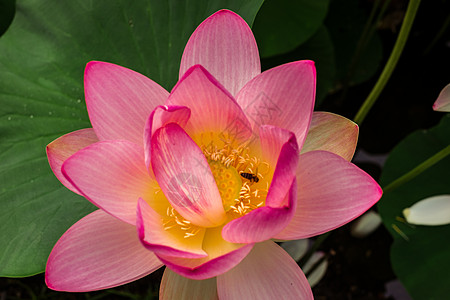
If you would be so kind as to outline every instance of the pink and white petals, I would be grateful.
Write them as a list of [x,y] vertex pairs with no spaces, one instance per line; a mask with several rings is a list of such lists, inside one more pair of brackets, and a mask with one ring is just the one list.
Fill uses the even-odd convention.
[[157,105],[163,105],[169,94],[166,90],[145,76],[129,69],[109,63],[93,61],[87,64],[85,71],[85,76],[84,80],[86,103],[91,123],[96,133],[100,140],[110,140],[125,139],[133,142],[142,146],[142,136],[145,124],[149,115]]
[[357,143],[359,130],[358,125],[352,121],[344,117],[332,113],[324,112],[314,112],[312,118],[310,127],[304,144],[301,150],[301,153],[305,153],[310,151],[319,150],[329,151],[338,155],[349,161],[351,161],[355,151]]
[[62,167],[62,173],[81,193],[85,197],[95,205],[116,217],[132,225],[136,225],[136,208],[138,199],[141,197],[145,199],[153,195],[152,181],[145,166],[143,148],[129,141],[102,141],[91,145],[79,151],[66,160]]
[[262,73],[247,83],[237,95],[236,100],[243,109],[254,126],[267,125],[273,125],[291,131],[296,135],[298,144],[301,149],[308,130],[314,105],[316,81],[316,73],[313,61],[298,61],[279,66],[266,71]]
[[307,279],[297,264],[282,248],[270,240],[265,242],[256,244],[253,249],[249,254],[239,265],[227,272],[217,277],[217,288],[219,299],[224,300],[252,299],[269,300],[275,299],[294,300],[300,299],[305,300],[313,299],[313,295]]
[[181,276],[167,268],[166,268],[163,275],[160,288],[159,297],[160,300],[190,300],[194,299],[199,300],[218,300],[217,289],[217,282],[215,277],[213,278],[202,280],[194,280]]
[[228,10],[220,10],[208,18],[200,24],[191,36],[184,50],[181,62],[180,71],[180,79],[188,69],[194,65],[199,64],[203,66],[216,78],[234,95],[240,90],[245,83],[260,73],[260,62],[258,50],[255,39],[250,28],[244,20],[238,15]]
[[185,126],[189,119],[191,113],[189,108],[182,106],[165,106],[159,106],[154,109],[150,115],[146,123],[144,133],[144,139],[145,159],[147,168],[151,167],[150,166],[151,148],[151,138],[154,132],[161,127],[162,127],[169,123],[176,123],[183,127]]
[[88,127],[87,129],[83,129],[72,132],[60,137],[49,144],[47,146],[46,150],[49,163],[51,168],[55,175],[65,187],[78,194],[80,193],[64,176],[61,171],[61,167],[65,160],[78,151],[98,141],[98,139],[93,129]]
[[169,97],[167,103],[169,105],[176,105],[189,107],[191,110],[191,117],[186,128],[190,136],[194,136],[200,133],[207,132],[214,132],[222,134],[231,134],[234,140],[241,142],[245,141],[250,138],[252,129],[250,123],[242,110],[226,89],[200,65],[195,65],[187,71],[174,88]]
[[223,238],[228,241],[234,243],[250,243],[261,242],[272,238],[282,231],[290,222],[296,210],[296,205],[297,197],[296,192],[297,182],[296,184],[295,176],[291,181],[291,186],[289,192],[285,197],[284,203],[272,206],[267,205],[263,207],[258,208],[239,218],[231,221],[223,227],[222,234]]
[[46,270],[46,283],[49,288],[60,291],[81,292],[110,288],[136,280],[149,274],[163,265],[153,253],[142,246],[136,234],[136,228],[113,217],[101,210],[97,210],[82,219],[72,226],[59,240],[53,249],[48,260]]
[[202,151],[180,126],[174,123],[170,123],[165,126],[158,129],[154,134],[152,138],[152,144],[151,161],[154,174],[164,194],[173,207],[181,216],[195,225],[203,227],[214,227],[220,225],[225,222],[226,216],[217,186],[206,159]]
[[139,237],[144,246],[157,254],[163,255],[174,256],[189,258],[198,258],[205,257],[208,255],[202,248],[203,237],[205,229],[203,229],[195,235],[185,239],[183,230],[164,230],[163,218],[148,205],[143,199],[139,199],[137,211],[137,222],[136,226],[138,231]]
[[433,110],[438,111],[446,112],[450,112],[450,84],[444,87],[444,88],[440,93],[437,99],[433,105]]
[[276,238],[284,240],[299,239],[314,236],[329,231],[345,224],[359,216],[379,200],[382,194],[381,188],[368,174],[338,155],[325,151],[312,151],[300,155],[299,166],[297,173],[298,193],[297,209],[290,223]]

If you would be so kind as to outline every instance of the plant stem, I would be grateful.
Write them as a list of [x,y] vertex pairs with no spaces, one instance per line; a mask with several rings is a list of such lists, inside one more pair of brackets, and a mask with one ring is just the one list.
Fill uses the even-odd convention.
[[379,78],[374,87],[370,93],[357,113],[354,119],[355,123],[360,125],[375,102],[384,88],[392,73],[396,65],[403,50],[411,28],[419,6],[421,0],[410,0],[406,13],[405,17],[395,44],[390,56]]
[[443,149],[417,166],[413,169],[389,184],[383,189],[384,193],[389,192],[414,178],[450,154],[450,145],[449,145]]

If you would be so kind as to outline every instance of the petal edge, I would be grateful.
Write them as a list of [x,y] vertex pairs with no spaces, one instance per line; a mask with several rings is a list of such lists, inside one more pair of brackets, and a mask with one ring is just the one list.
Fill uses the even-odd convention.
[[251,30],[245,21],[237,14],[228,10],[220,10],[209,17],[200,24],[191,36],[184,50],[180,67],[180,79],[191,66],[198,64],[202,65],[230,91],[232,95],[236,95],[245,83],[260,73],[260,63],[258,50],[255,39]]
[[[110,288],[136,280],[158,269],[162,264],[153,253],[145,249],[140,243],[137,237],[135,227],[116,219],[103,211],[97,210],[77,222],[63,235],[54,247],[48,259],[45,277],[46,283],[49,288],[60,291],[81,292]],[[98,247],[100,242],[103,247]]]

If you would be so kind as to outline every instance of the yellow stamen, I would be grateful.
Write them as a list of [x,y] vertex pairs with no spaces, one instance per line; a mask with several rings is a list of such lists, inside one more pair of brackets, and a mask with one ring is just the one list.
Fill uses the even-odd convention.
[[188,238],[193,236],[197,234],[200,230],[199,226],[194,225],[189,221],[184,219],[181,215],[179,215],[173,207],[168,207],[166,211],[167,216],[166,217],[164,223],[163,221],[164,230],[169,230],[174,228],[178,228],[184,231],[185,231],[184,236],[184,238]]
[[[224,209],[231,220],[245,215],[251,211],[260,207],[264,206],[269,186],[269,181],[265,177],[270,178],[271,167],[268,163],[255,156],[250,154],[250,150],[245,144],[234,148],[232,142],[220,139],[220,141],[214,138],[212,134],[209,138],[207,133],[200,135],[200,146],[207,160],[221,197]],[[194,225],[189,221],[184,219],[173,207],[169,206],[163,219],[163,225],[165,230],[182,230],[183,238],[189,238],[194,236],[201,231],[200,227]],[[216,143],[223,145],[220,148]],[[205,144],[206,140],[210,143]]]
[[211,161],[209,164],[213,175],[220,193],[225,211],[228,211],[236,198],[238,197],[242,182],[239,175],[234,167],[230,166],[227,166],[222,163],[214,161]]
[[[208,161],[220,192],[225,209],[233,219],[242,216],[255,209],[264,205],[266,196],[268,191],[269,183],[264,178],[270,171],[270,165],[256,157],[249,154],[249,148],[244,145],[233,149],[230,143],[224,142],[223,148],[219,148],[211,142],[208,146],[203,145],[202,149]],[[232,173],[231,181],[224,183],[219,171]],[[232,186],[233,196],[231,200],[230,194],[224,193],[224,189],[229,186]],[[238,191],[235,190],[238,186]]]

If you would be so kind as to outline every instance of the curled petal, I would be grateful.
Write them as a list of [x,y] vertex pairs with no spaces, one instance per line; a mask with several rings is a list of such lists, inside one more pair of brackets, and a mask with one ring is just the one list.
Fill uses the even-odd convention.
[[182,217],[198,226],[205,227],[214,227],[220,225],[225,221],[226,217],[219,191],[206,159],[202,151],[180,126],[174,123],[170,123],[156,131],[152,138],[152,144],[151,161],[153,170],[156,178],[162,190],[173,207]]
[[175,230],[169,231],[165,228],[163,218],[155,211],[140,197],[138,204],[137,213],[137,228],[140,240],[146,248],[158,254],[190,258],[195,258],[206,257],[207,253],[202,248],[204,229],[188,239],[184,237],[182,230]]
[[201,133],[206,133],[215,132],[220,134],[219,139],[235,140],[239,143],[247,140],[251,135],[251,125],[244,113],[234,99],[212,75],[200,65],[195,65],[188,70],[173,89],[170,96],[167,101],[167,105],[179,105],[191,108],[191,117],[185,130],[193,137]]
[[314,105],[316,81],[316,73],[313,61],[298,61],[279,66],[266,71],[257,76],[245,85],[236,96],[236,100],[243,109],[250,121],[254,126],[267,125],[273,125],[293,132],[297,138],[299,149],[302,146],[308,130]]
[[262,156],[267,160],[270,165],[276,166],[266,200],[265,206],[256,209],[247,214],[228,223],[223,229],[222,234],[227,241],[237,243],[245,243],[260,242],[272,238],[288,225],[295,211],[296,203],[296,187],[295,174],[299,157],[297,143],[294,134],[286,130],[273,126],[265,125],[260,127],[260,135]]
[[267,126],[260,126],[260,135],[262,154],[268,160],[270,165],[276,166],[266,200],[266,205],[274,207],[286,204],[286,195],[291,186],[293,178],[294,180],[299,157],[298,152],[298,147],[295,136],[292,132],[273,126]]
[[169,123],[176,123],[183,127],[185,126],[189,119],[191,113],[189,108],[182,106],[169,106],[165,105],[163,106],[159,106],[154,109],[150,115],[146,123],[144,133],[144,139],[145,159],[147,168],[151,167],[150,166],[151,150],[151,138],[154,132],[161,127],[162,127]]
[[258,208],[239,218],[231,221],[226,225],[224,227],[222,232],[223,238],[230,242],[237,243],[249,243],[260,242],[271,238],[275,236],[287,226],[291,220],[296,210],[296,182],[295,176],[291,182],[291,187],[284,203],[286,204],[272,207],[268,205],[263,207]]
[[98,139],[92,127],[87,129],[83,129],[72,132],[60,137],[47,145],[46,150],[49,163],[51,168],[55,175],[65,187],[78,194],[80,193],[64,176],[61,171],[61,167],[65,160],[78,151],[98,141]]
[[433,109],[436,111],[450,112],[450,84],[446,85],[444,88],[440,93],[437,99],[433,105]]
[[175,299],[180,300],[189,300],[193,299],[200,300],[218,300],[217,291],[217,285],[216,278],[212,278],[203,280],[195,280],[184,277],[172,271],[168,268],[166,268],[163,275],[160,288],[159,297],[162,300],[171,300]]
[[378,184],[367,174],[356,166],[337,155],[326,151],[312,151],[301,155],[297,172],[298,198],[296,211],[290,223],[276,238],[285,240],[305,238],[323,233],[343,225],[359,216],[380,199],[382,191]]
[[152,180],[149,175],[145,166],[143,149],[139,146],[133,143],[126,141],[102,141],[91,145],[77,152],[64,162],[62,169],[62,173],[81,193],[85,197],[95,205],[116,217],[132,225],[136,225],[136,208],[138,199],[141,197],[145,199],[153,196]]
[[201,23],[191,36],[184,50],[181,62],[180,71],[180,79],[191,66],[198,64],[202,65],[230,91],[234,95],[240,90],[245,83],[260,73],[260,63],[258,50],[255,39],[247,23],[238,15],[228,10],[220,10]]
[[312,118],[310,127],[304,144],[301,150],[301,153],[317,150],[322,150],[331,152],[339,155],[349,161],[352,159],[355,151],[358,138],[359,129],[357,124],[346,118],[332,113],[324,112],[314,112]]
[[85,89],[86,104],[92,126],[100,140],[112,140],[123,139],[131,141],[142,146],[142,136],[145,124],[149,115],[156,106],[164,104],[169,94],[166,90],[145,76],[129,69],[109,63],[93,61],[87,64],[85,71],[84,85]]
[[279,246],[270,240],[265,242],[256,244],[253,249],[245,259],[238,265],[228,272],[217,277],[217,286],[218,294],[220,299],[257,299],[264,300],[281,299],[291,300],[303,299],[301,300],[313,299],[313,295],[311,289],[305,276],[295,261]]
[[59,240],[53,249],[47,262],[45,278],[48,287],[57,291],[84,292],[110,288],[136,280],[158,269],[162,264],[153,253],[142,246],[136,234],[136,227],[120,221],[101,210],[97,210],[82,219],[72,226]]
[[207,229],[204,237],[203,248],[208,254],[208,257],[196,259],[189,259],[180,257],[166,256],[158,255],[159,259],[169,268],[173,271],[187,278],[199,280],[208,279],[224,273],[228,271],[240,263],[253,247],[253,244],[240,244],[230,243],[223,239],[221,235],[222,227],[219,227]]

